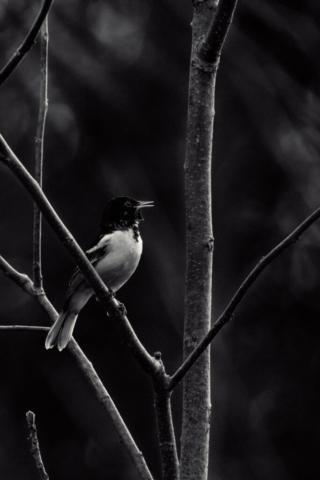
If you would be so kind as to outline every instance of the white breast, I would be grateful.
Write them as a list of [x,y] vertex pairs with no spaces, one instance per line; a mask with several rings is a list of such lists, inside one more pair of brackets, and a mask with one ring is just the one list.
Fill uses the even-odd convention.
[[142,249],[142,240],[140,235],[136,241],[133,236],[133,229],[127,230],[118,230],[110,234],[104,236],[100,241],[97,247],[98,248],[106,243],[108,244],[106,256],[96,265],[96,269],[99,274],[107,286],[115,292],[120,289],[123,285],[129,279],[136,269],[140,260]]

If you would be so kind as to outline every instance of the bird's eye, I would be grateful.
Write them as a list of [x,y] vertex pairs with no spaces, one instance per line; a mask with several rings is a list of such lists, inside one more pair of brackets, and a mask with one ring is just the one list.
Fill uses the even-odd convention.
[[131,207],[131,202],[130,201],[126,201],[125,204],[126,207]]

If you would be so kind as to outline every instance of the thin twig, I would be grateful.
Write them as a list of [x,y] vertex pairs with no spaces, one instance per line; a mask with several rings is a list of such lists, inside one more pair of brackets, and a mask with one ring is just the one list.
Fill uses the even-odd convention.
[[190,370],[197,360],[226,323],[232,319],[235,310],[251,286],[268,265],[277,257],[289,247],[298,241],[300,237],[314,222],[320,218],[320,208],[318,208],[306,219],[289,235],[263,258],[259,262],[247,277],[237,291],[222,314],[212,327],[212,328],[182,365],[171,378],[168,388],[170,392],[177,386]]
[[26,415],[28,427],[30,432],[30,436],[29,438],[31,445],[31,452],[33,455],[41,480],[49,480],[49,477],[44,467],[40,451],[39,443],[37,435],[37,430],[35,422],[35,414],[29,410]]
[[41,307],[45,311],[49,317],[53,319],[56,313],[51,304],[48,304],[45,294],[43,290],[35,289],[33,283],[30,278],[26,275],[20,273],[16,270],[0,255],[0,269],[4,274],[21,288],[33,298],[37,298],[37,302]]
[[[43,165],[43,151],[45,124],[48,107],[47,89],[48,87],[48,43],[49,39],[48,26],[48,15],[47,15],[41,27],[41,64],[40,87],[40,100],[38,121],[37,130],[35,141],[35,179],[42,189]],[[41,260],[41,250],[42,244],[41,240],[42,232],[42,218],[41,213],[35,202],[34,207],[33,243],[33,278],[35,289],[42,289],[43,284]]]
[[50,327],[37,326],[19,325],[0,325],[0,330],[18,330],[27,331],[25,330],[35,331],[48,332],[50,329]]
[[37,35],[45,18],[48,13],[51,6],[54,0],[44,0],[44,2],[35,21],[26,37],[23,42],[20,46],[16,51],[9,61],[0,72],[0,86],[2,85],[15,69],[34,44]]
[[[138,448],[106,389],[97,374],[92,364],[87,358],[73,337],[67,347],[75,358],[79,367],[92,387],[99,402],[110,417],[120,439],[133,463],[136,470],[139,476],[140,480],[153,480],[142,454]],[[52,323],[57,319],[58,314],[44,293],[40,296],[35,289],[32,282],[29,277],[16,271],[10,264],[0,257],[0,268],[8,278],[15,282],[19,286],[24,289],[43,310],[45,310]],[[14,325],[16,326],[0,326],[0,330],[39,330],[48,331],[48,327],[38,327]]]
[[148,468],[143,455],[135,443],[128,429],[114,403],[101,381],[93,367],[92,363],[87,358],[82,351],[76,341],[72,338],[67,347],[69,351],[73,354],[79,366],[87,379],[88,383],[92,386],[99,402],[110,417],[115,427],[121,443],[123,443],[141,480],[154,480]]

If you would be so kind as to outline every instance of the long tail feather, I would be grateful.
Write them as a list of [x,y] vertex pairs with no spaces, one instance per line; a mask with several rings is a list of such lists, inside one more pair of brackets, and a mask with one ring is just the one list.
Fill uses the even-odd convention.
[[62,311],[54,324],[51,328],[47,336],[45,343],[45,348],[48,349],[52,348],[57,344],[59,351],[64,349],[68,343],[72,335],[78,315],[79,314],[68,309],[66,311]]
[[61,329],[60,330],[58,340],[58,347],[59,351],[63,350],[67,345],[72,336],[75,325],[78,315],[79,314],[74,311],[68,311]]
[[68,311],[64,311],[66,312],[61,312],[58,318],[54,324],[51,328],[46,338],[45,344],[45,348],[48,349],[53,348],[57,343],[59,334],[65,320],[66,314],[67,316]]

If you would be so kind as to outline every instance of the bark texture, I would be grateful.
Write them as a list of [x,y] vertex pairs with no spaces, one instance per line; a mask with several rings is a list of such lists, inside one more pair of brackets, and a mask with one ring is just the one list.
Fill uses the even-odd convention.
[[37,433],[37,430],[35,422],[35,414],[29,410],[26,415],[27,421],[28,426],[30,434],[29,438],[31,446],[30,450],[34,458],[39,475],[42,480],[49,480],[49,477],[45,469],[42,459],[39,444]]
[[156,385],[154,390],[155,402],[155,408],[157,416],[157,425],[162,467],[162,480],[179,480],[179,463],[177,454],[175,437],[172,420],[171,407],[171,394],[164,390],[156,388]]
[[[214,112],[214,91],[217,65],[207,64],[197,56],[197,46],[209,28],[217,3],[210,0],[205,2],[195,2],[194,16],[192,21],[193,39],[190,73],[188,121],[187,128],[187,146],[185,168],[186,208],[187,253],[184,348],[184,358],[187,358],[210,329],[211,323],[212,271],[213,238],[211,214],[211,160]],[[208,456],[211,408],[210,393],[210,351],[208,347],[184,381],[183,402],[183,421],[181,443],[181,480],[206,480],[208,472]]]

